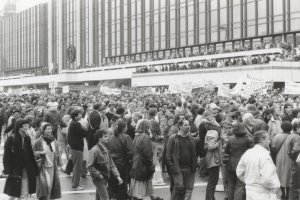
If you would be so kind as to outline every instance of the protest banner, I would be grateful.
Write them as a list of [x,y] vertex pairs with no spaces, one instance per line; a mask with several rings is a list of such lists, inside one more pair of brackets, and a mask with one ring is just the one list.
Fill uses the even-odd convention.
[[114,88],[114,89],[104,86],[100,86],[100,92],[105,94],[108,95],[121,95],[121,90],[117,88]]
[[300,83],[296,83],[291,81],[285,81],[285,88],[284,93],[287,94],[292,94],[299,95],[300,93]]
[[62,93],[69,93],[69,86],[63,86],[62,89]]

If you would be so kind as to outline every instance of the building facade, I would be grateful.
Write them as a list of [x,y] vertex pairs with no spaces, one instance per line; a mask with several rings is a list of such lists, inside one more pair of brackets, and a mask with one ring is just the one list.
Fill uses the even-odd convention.
[[39,73],[49,72],[56,73],[66,69],[76,69],[106,65],[110,63],[119,63],[131,60],[145,60],[171,56],[175,54],[182,56],[202,51],[212,51],[224,49],[256,48],[265,43],[275,43],[282,41],[289,43],[294,47],[300,45],[300,0],[294,0],[50,0],[46,3],[41,4],[11,16],[0,18],[0,56],[1,72],[7,75],[14,72],[21,72],[40,69]]

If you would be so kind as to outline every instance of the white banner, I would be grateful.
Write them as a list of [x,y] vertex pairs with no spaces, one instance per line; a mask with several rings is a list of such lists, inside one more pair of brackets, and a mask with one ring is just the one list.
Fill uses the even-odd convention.
[[288,94],[295,94],[299,95],[300,93],[300,83],[290,82],[292,81],[286,81],[285,84],[285,92],[283,93]]
[[[254,77],[247,74],[246,79],[242,79],[242,78],[238,81],[236,85],[233,89],[229,89],[229,88],[220,83],[218,86],[218,95],[221,96],[230,97],[233,95],[239,95],[243,97],[248,98],[252,95],[255,94],[264,94],[266,90],[266,84],[264,80],[258,79]],[[246,82],[246,84],[242,83],[245,82]]]
[[116,88],[113,89],[105,86],[100,86],[100,92],[101,92],[107,95],[121,95],[121,90]]
[[65,93],[69,93],[69,86],[64,86],[62,87],[63,91],[61,92]]

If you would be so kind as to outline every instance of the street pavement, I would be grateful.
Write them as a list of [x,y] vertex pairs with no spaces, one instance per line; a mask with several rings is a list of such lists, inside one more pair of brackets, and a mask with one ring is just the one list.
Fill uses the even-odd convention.
[[[62,199],[65,200],[82,200],[82,199],[86,200],[95,199],[95,188],[89,175],[85,178],[81,180],[81,185],[86,185],[86,189],[82,191],[71,191],[71,184],[72,176],[67,175],[61,172],[60,173],[60,178],[62,193]],[[192,200],[205,200],[206,180],[200,179],[197,174],[196,176],[193,194],[192,196]],[[154,186],[154,190],[155,196],[163,197],[166,200],[170,199],[170,195],[169,188],[168,179],[164,173],[164,181],[168,184],[159,186]],[[5,182],[5,179],[0,179],[0,200],[7,200],[7,195],[3,194],[3,190]],[[3,153],[3,144],[1,144],[0,149],[0,159],[1,163],[0,166],[0,173],[3,169],[2,163]],[[224,200],[224,192],[216,192],[216,200]],[[66,163],[66,160],[63,156],[63,162]],[[33,195],[31,199],[36,199]],[[221,180],[218,182],[221,183]],[[149,199],[151,198],[146,198]]]

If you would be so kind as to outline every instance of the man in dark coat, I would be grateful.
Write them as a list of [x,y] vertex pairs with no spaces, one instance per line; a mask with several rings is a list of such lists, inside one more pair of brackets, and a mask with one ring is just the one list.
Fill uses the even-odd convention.
[[188,120],[183,120],[178,122],[179,132],[170,136],[167,146],[166,155],[167,163],[170,168],[170,175],[174,183],[174,188],[171,195],[171,200],[182,199],[190,199],[193,191],[195,175],[196,167],[196,163],[198,154],[196,151],[196,144],[194,139],[190,135],[190,128]]
[[89,150],[97,144],[97,141],[95,141],[94,136],[95,132],[100,128],[101,119],[99,111],[100,107],[100,104],[94,104],[93,107],[93,111],[90,113],[89,118],[89,129],[88,144],[88,148]]
[[29,125],[27,121],[23,119],[20,119],[16,121],[15,131],[13,135],[9,136],[5,144],[4,150],[3,163],[4,169],[3,173],[8,176],[5,185],[4,189],[4,193],[11,197],[9,199],[18,198],[27,198],[31,194],[36,193],[36,177],[38,174],[38,167],[34,157],[34,154],[32,149],[30,137],[26,135]]

